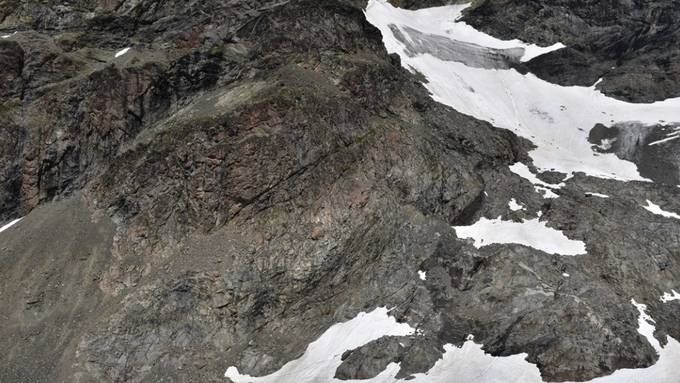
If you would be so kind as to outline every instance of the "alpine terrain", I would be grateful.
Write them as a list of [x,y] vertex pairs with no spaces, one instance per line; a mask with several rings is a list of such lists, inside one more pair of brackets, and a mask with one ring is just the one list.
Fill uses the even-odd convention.
[[680,382],[680,123],[680,6],[676,0],[165,0],[0,0],[0,382],[395,383]]

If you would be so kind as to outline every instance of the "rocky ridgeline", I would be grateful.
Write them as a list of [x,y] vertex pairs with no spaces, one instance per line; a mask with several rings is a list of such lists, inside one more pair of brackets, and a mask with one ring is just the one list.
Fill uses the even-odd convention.
[[[253,376],[271,372],[298,355],[329,326],[379,306],[397,307],[391,314],[419,329],[425,335],[406,339],[387,337],[347,353],[336,377],[344,379],[375,377],[390,361],[401,361],[400,377],[428,370],[441,355],[445,342],[460,345],[471,332],[494,356],[527,352],[547,380],[584,380],[623,368],[649,366],[657,359],[653,349],[636,331],[638,314],[629,299],[647,303],[660,335],[680,336],[676,305],[660,303],[658,293],[676,288],[680,275],[678,221],[656,216],[641,207],[648,198],[673,211],[680,211],[677,186],[609,181],[578,175],[568,180],[556,199],[546,199],[507,166],[527,159],[531,143],[432,101],[419,79],[402,68],[398,57],[386,54],[379,31],[365,21],[362,1],[97,1],[32,3],[0,1],[0,37],[0,70],[0,221],[26,215],[18,225],[2,233],[0,251],[0,381],[76,382],[223,382],[224,369],[232,364]],[[575,48],[531,60],[524,68],[559,83],[576,83],[603,76],[602,89],[618,97],[646,101],[675,95],[678,69],[661,43],[672,40],[666,4],[599,17],[597,1],[582,10],[566,1],[553,5],[486,1],[468,12],[467,22],[505,38],[516,37],[543,43],[562,41]],[[553,256],[525,246],[499,245],[478,248],[456,236],[450,225],[470,224],[483,216],[516,220],[535,217],[539,211],[554,229],[586,243],[589,254],[575,257]],[[602,37],[627,30],[648,11],[653,19],[636,44],[623,34],[617,46]],[[509,199],[517,197],[526,210],[508,210]],[[528,23],[518,16],[530,10],[537,15]],[[594,190],[609,195],[609,200],[585,195]],[[402,6],[438,5],[403,1]],[[418,278],[418,270],[427,270],[427,281]],[[565,175],[543,174],[559,180]]]

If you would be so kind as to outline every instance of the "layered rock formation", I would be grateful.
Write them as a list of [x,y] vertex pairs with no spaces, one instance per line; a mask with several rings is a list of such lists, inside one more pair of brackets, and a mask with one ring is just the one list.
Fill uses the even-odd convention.
[[[504,356],[526,352],[547,381],[585,380],[621,369],[648,366],[658,360],[655,350],[638,332],[638,314],[630,298],[646,303],[662,344],[667,334],[679,340],[678,302],[661,303],[659,295],[680,288],[680,220],[656,215],[643,207],[649,199],[669,211],[680,212],[676,177],[663,175],[678,165],[667,153],[606,148],[644,168],[661,156],[669,163],[648,171],[657,182],[621,182],[575,174],[549,199],[508,167],[518,162],[530,164],[531,142],[434,101],[422,83],[423,77],[402,68],[399,56],[387,54],[381,33],[365,19],[366,1],[332,0],[165,1],[100,1],[59,2],[0,1],[0,222],[25,217],[0,236],[0,382],[223,382],[229,365],[254,376],[269,374],[297,357],[330,326],[382,306],[393,308],[389,315],[419,330],[415,336],[385,337],[347,352],[335,375],[338,379],[371,379],[392,362],[400,362],[399,378],[428,371],[442,355],[444,344],[462,345],[470,333],[491,354]],[[571,46],[515,66],[561,84],[589,83],[604,76],[601,88],[610,95],[636,101],[651,101],[677,95],[677,65],[673,59],[672,3],[612,4],[601,14],[598,1],[579,8],[573,0],[559,3],[485,1],[466,11],[466,22],[500,37]],[[567,257],[509,243],[476,248],[472,240],[459,238],[452,226],[471,225],[482,217],[518,221],[538,216],[545,224],[586,245],[587,254]],[[557,185],[566,175],[544,172],[538,177]],[[395,2],[404,7],[429,7],[446,2]],[[659,127],[648,134],[647,143],[660,138]],[[513,197],[524,209],[508,208]],[[523,17],[528,11],[536,13],[529,23]],[[586,193],[596,191],[611,198],[600,198]]]

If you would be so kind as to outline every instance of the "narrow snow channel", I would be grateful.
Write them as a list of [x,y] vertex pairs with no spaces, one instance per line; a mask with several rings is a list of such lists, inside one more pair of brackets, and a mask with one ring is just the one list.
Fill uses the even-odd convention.
[[605,198],[610,198],[609,196],[604,194],[593,192],[586,192],[585,194],[588,196],[592,196],[607,199]]
[[19,218],[12,221],[1,227],[0,228],[0,233],[3,232],[13,226],[21,220],[21,218]]
[[494,219],[482,218],[471,226],[453,226],[459,238],[474,238],[474,246],[478,248],[493,244],[518,244],[528,246],[551,254],[572,255],[586,254],[585,242],[568,239],[563,233],[547,226],[537,218],[521,222],[505,221],[500,218]]
[[114,57],[117,58],[121,56],[127,54],[130,49],[130,47],[127,47],[123,49],[117,52],[116,52]]
[[671,212],[663,210],[660,206],[655,204],[649,200],[647,200],[647,206],[643,206],[644,208],[654,214],[669,218],[671,218],[680,219],[680,215],[676,213]]
[[554,193],[552,189],[558,189],[562,188],[565,184],[563,182],[559,184],[550,184],[545,182],[541,180],[535,175],[531,172],[527,165],[517,162],[509,167],[510,171],[527,180],[534,185],[534,188],[537,192],[542,193],[544,198],[558,198],[559,196]]
[[[298,359],[290,362],[274,373],[263,377],[252,377],[240,374],[235,367],[229,367],[224,375],[236,383],[325,383],[329,382],[336,383],[441,383],[464,382],[505,383],[544,383],[537,366],[526,361],[527,354],[523,353],[504,357],[495,357],[484,352],[481,344],[475,343],[472,335],[460,348],[450,344],[444,345],[444,353],[428,372],[415,374],[407,380],[395,378],[400,368],[399,363],[390,363],[385,370],[375,377],[367,380],[339,380],[334,378],[336,369],[341,363],[341,356],[346,350],[351,350],[378,338],[389,335],[400,336],[412,336],[415,330],[406,324],[398,324],[393,318],[389,317],[386,309],[380,308],[368,314],[362,313],[350,321],[332,326],[316,341],[309,345],[304,355]],[[632,304],[639,310],[638,332],[643,335],[659,354],[659,361],[652,366],[642,369],[625,369],[617,370],[611,375],[591,380],[587,383],[634,383],[643,382],[666,383],[677,383],[676,365],[680,357],[680,344],[675,339],[668,337],[668,342],[664,348],[653,336],[655,328],[653,319],[646,313],[646,306],[631,300]]]
[[[583,172],[591,176],[624,180],[646,180],[639,174],[635,164],[620,159],[613,153],[595,153],[587,139],[590,130],[598,123],[608,126],[621,122],[635,121],[644,124],[655,124],[663,121],[680,122],[680,98],[645,104],[628,103],[608,97],[593,87],[561,86],[542,80],[530,73],[524,75],[511,68],[509,63],[514,63],[559,49],[562,45],[542,48],[515,40],[503,41],[476,30],[458,19],[469,4],[444,6],[413,11],[395,8],[385,0],[370,0],[365,13],[369,22],[380,29],[387,50],[400,56],[402,65],[409,70],[421,73],[427,80],[425,84],[435,100],[452,107],[460,112],[509,130],[532,141],[538,147],[529,153],[538,170],[553,170],[568,174]],[[522,51],[522,59],[517,58]]]

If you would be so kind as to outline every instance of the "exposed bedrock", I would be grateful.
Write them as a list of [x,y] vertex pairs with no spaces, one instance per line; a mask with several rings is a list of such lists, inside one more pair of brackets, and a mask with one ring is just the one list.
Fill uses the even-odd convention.
[[[371,378],[393,360],[401,363],[400,377],[427,370],[441,357],[444,343],[461,345],[470,333],[494,356],[526,352],[548,380],[584,380],[620,369],[647,366],[657,360],[653,348],[637,331],[638,314],[629,299],[648,303],[660,336],[680,337],[677,303],[660,304],[659,295],[680,288],[679,220],[655,215],[642,207],[648,199],[669,211],[680,212],[677,186],[638,182],[625,183],[575,175],[550,200],[507,167],[517,161],[529,163],[530,142],[434,102],[419,80],[384,50],[381,34],[364,19],[365,2],[336,0],[159,2],[143,0],[29,4],[11,1],[0,7],[0,30],[16,34],[0,42],[0,129],[0,175],[0,222],[25,215],[21,222],[0,234],[0,347],[0,381],[71,382],[224,382],[224,370],[232,365],[253,376],[271,373],[301,353],[330,326],[381,306],[393,308],[390,314],[420,330],[419,335],[405,338],[386,337],[344,354],[338,378]],[[521,245],[494,245],[476,248],[471,240],[457,238],[451,225],[469,225],[483,217],[519,221],[538,217],[550,227],[586,244],[588,254],[571,257],[549,254]],[[512,197],[525,208],[509,209]],[[587,192],[607,193],[609,199],[594,197]]]

